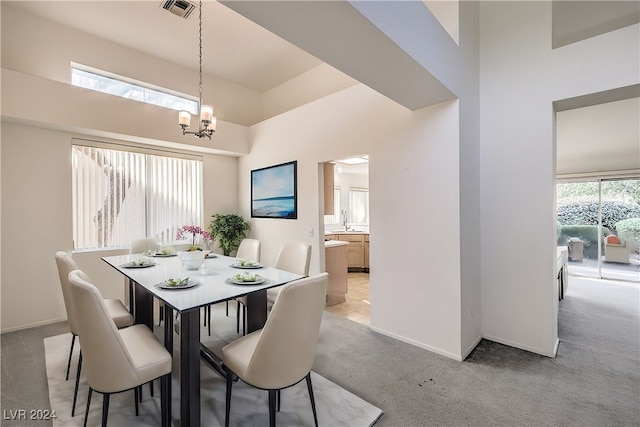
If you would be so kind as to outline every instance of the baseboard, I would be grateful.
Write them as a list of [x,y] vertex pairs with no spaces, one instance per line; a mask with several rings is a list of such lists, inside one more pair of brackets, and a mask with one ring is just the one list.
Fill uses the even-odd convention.
[[481,341],[484,338],[481,336],[479,336],[467,349],[462,355],[462,360],[465,360],[469,355],[477,346]]
[[37,322],[30,324],[13,327],[12,328],[0,329],[0,334],[8,333],[23,330],[46,325],[62,322],[66,322],[68,320],[65,318],[58,319],[52,319],[44,321]]
[[382,329],[376,328],[370,326],[370,329],[375,332],[395,339],[409,344],[429,351],[446,357],[457,361],[462,362],[463,358],[459,355],[434,347],[412,340],[406,338]]
[[[538,349],[533,348],[518,342],[507,340],[502,339],[488,335],[483,335],[483,338],[491,341],[509,346],[544,356],[554,358],[555,356],[555,350],[550,353],[545,352]],[[558,342],[556,342],[554,347],[557,349]]]

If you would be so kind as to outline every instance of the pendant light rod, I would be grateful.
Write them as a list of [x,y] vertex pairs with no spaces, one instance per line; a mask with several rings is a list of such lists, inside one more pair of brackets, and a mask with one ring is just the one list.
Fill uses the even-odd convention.
[[199,96],[200,118],[200,129],[197,131],[187,131],[190,125],[191,113],[185,110],[179,111],[179,125],[182,129],[183,135],[191,134],[200,139],[205,137],[211,139],[212,133],[216,131],[216,126],[217,122],[216,118],[213,114],[213,107],[210,105],[203,105],[202,54],[202,0],[200,0],[199,5]]

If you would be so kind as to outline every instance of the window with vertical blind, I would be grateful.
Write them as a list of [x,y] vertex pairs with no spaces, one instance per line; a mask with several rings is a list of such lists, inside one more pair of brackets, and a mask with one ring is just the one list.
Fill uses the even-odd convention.
[[73,193],[73,236],[75,249],[101,249],[127,247],[132,239],[143,237],[151,237],[162,243],[174,241],[178,229],[184,225],[203,225],[203,168],[201,159],[172,157],[143,152],[109,149],[97,146],[73,144],[72,149],[73,175],[72,179]]

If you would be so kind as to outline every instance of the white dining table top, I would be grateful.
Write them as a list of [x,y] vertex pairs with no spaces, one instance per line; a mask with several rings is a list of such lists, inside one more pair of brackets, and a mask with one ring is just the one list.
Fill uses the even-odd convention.
[[[203,267],[197,270],[186,270],[183,266],[179,256],[169,257],[146,257],[141,254],[126,255],[102,257],[102,259],[124,275],[145,288],[153,295],[178,312],[186,311],[245,295],[249,293],[282,285],[304,276],[271,267],[266,267],[248,270],[235,268],[231,266],[235,262],[235,258],[218,255],[214,258],[205,259]],[[255,273],[266,279],[262,284],[233,284],[228,279],[233,276],[244,271]],[[177,289],[162,289],[158,285],[169,279],[185,278],[186,276],[198,283],[193,287]],[[157,263],[153,266],[142,268],[127,268],[126,265],[142,257]]]

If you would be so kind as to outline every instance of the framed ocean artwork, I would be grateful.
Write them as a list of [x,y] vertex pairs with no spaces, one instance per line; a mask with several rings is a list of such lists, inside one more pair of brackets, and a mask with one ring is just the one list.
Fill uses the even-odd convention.
[[258,218],[266,218],[297,219],[297,161],[290,162],[254,170],[251,171],[251,217]]

